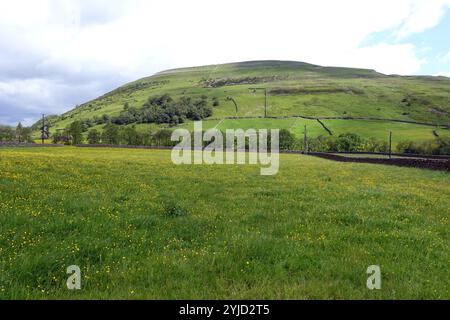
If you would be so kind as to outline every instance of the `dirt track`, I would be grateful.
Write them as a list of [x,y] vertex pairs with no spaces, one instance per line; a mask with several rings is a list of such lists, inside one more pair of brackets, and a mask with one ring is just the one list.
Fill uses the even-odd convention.
[[408,167],[421,168],[435,170],[446,171],[450,172],[450,159],[445,159],[405,158],[382,159],[372,158],[362,158],[348,157],[339,155],[319,153],[311,153],[310,155],[330,160],[342,162],[365,163],[380,164],[387,165],[391,165],[404,167]]

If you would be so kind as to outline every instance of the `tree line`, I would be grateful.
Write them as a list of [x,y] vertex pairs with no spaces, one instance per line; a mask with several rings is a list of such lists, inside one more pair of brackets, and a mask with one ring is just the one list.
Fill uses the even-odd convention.
[[0,142],[17,143],[32,143],[34,142],[32,138],[32,129],[28,127],[24,127],[19,121],[19,124],[15,127],[17,128],[9,127],[11,126],[0,125]]
[[85,135],[81,121],[75,121],[64,130],[60,130],[52,135],[52,142],[56,144],[61,143],[68,145],[77,145],[85,143],[96,145],[102,144],[109,145],[147,146],[170,146],[175,144],[170,141],[172,130],[166,129],[141,131],[137,130],[136,125],[126,126],[119,125],[109,122],[103,126],[102,131],[95,128],[90,129]]
[[[135,125],[122,126],[110,122],[105,125],[101,131],[94,128],[88,131],[85,140],[83,136],[83,129],[80,121],[76,121],[70,125],[68,132],[70,139],[65,141],[68,144],[83,144],[81,143],[97,144],[139,146],[173,146],[178,143],[171,141],[172,130],[169,129],[151,130],[142,131],[137,129]],[[311,152],[364,152],[385,153],[389,152],[389,145],[388,141],[381,140],[374,138],[365,138],[355,133],[344,133],[337,136],[319,136],[308,139],[308,150]],[[434,139],[417,141],[400,141],[392,152],[401,153],[431,154],[440,155],[450,154],[450,138],[442,137],[438,137]],[[297,151],[305,149],[304,143],[304,139],[296,136],[287,129],[281,129],[279,136],[279,146],[281,151]],[[53,135],[54,143],[58,143],[62,141],[59,136]],[[225,136],[225,131],[221,133]],[[270,138],[268,142],[270,148]],[[205,146],[210,143],[205,142]]]

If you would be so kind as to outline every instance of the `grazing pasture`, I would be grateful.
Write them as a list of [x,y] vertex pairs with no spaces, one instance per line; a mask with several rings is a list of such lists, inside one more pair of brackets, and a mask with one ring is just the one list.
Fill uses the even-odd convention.
[[[82,299],[86,298],[105,299],[319,299],[449,299],[449,258],[450,174],[443,172],[365,164],[339,163],[302,155],[281,155],[280,172],[277,176],[262,177],[258,166],[174,166],[170,159],[170,151],[60,147],[62,148],[0,148],[0,299]],[[382,290],[371,291],[366,288],[367,268],[371,265],[380,265],[382,274]],[[66,268],[71,265],[79,265],[82,273],[82,290],[68,291]]]

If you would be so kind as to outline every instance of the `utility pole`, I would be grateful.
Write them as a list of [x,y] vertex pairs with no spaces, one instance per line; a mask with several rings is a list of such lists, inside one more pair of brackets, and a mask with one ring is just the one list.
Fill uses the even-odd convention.
[[307,133],[307,127],[305,124],[304,129],[304,154],[308,154],[309,152],[308,140]]
[[42,114],[42,125],[41,134],[42,144],[46,143],[44,142],[45,128],[45,114]]
[[267,88],[264,89],[265,93],[265,118],[267,118],[267,114],[268,102],[268,97]]
[[392,159],[392,131],[390,131],[389,144],[389,159]]
[[265,107],[264,118],[267,118],[268,114],[268,92],[267,88],[249,88],[249,89],[254,91],[255,92],[257,90],[264,90],[265,98]]

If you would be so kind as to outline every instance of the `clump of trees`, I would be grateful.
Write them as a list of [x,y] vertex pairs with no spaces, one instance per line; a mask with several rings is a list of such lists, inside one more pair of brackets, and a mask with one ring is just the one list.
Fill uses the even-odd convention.
[[73,122],[67,127],[63,130],[59,130],[52,135],[52,141],[54,144],[63,143],[67,145],[73,145],[82,144],[84,140],[83,133],[85,130],[82,121],[77,121]]
[[308,143],[309,145],[309,150],[313,152],[377,152],[384,153],[389,151],[389,146],[387,141],[383,141],[372,138],[365,139],[357,134],[353,133],[345,133],[336,137],[334,136],[320,136],[313,138],[309,139]]
[[8,126],[6,126],[0,125],[0,141],[3,142],[7,142],[14,141],[15,136],[15,132],[14,129]]
[[120,126],[113,123],[109,123],[105,125],[101,134],[95,129],[91,129],[88,133],[88,142],[91,144],[123,145],[134,146],[172,146],[176,144],[171,139],[172,131],[167,129],[155,130],[156,131],[149,130],[144,132],[137,130],[135,126]]
[[[201,120],[211,116],[213,112],[212,107],[208,105],[208,96],[203,96],[198,99],[183,96],[178,100],[174,100],[170,95],[166,94],[161,96],[151,97],[148,100],[141,108],[130,107],[129,104],[125,104],[123,111],[117,116],[112,118],[111,123],[119,125],[126,125],[136,123],[151,123],[176,125],[185,122],[187,119],[192,120]],[[214,100],[212,103],[218,105],[218,100]]]
[[438,137],[434,139],[415,141],[401,141],[397,146],[397,152],[400,153],[423,154],[438,155],[450,155],[450,137]]
[[7,143],[34,143],[33,139],[32,138],[32,129],[28,127],[24,127],[21,123],[19,123],[16,128],[15,128],[8,126],[0,125],[0,142]]

